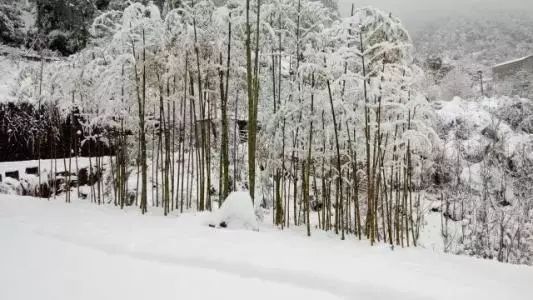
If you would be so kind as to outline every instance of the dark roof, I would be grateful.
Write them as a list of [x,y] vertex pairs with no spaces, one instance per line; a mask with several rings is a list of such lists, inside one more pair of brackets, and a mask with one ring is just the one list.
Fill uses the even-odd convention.
[[498,64],[493,66],[493,69],[495,69],[506,66],[511,65],[525,61],[533,58],[533,55],[528,55],[530,56],[521,57],[523,58],[516,59],[501,63]]

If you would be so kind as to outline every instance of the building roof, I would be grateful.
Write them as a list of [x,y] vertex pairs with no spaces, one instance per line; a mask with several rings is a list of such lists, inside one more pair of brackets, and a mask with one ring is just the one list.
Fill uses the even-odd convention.
[[512,64],[526,60],[530,58],[533,58],[533,55],[529,55],[521,58],[516,59],[501,63],[498,64],[493,66],[493,68],[496,68]]

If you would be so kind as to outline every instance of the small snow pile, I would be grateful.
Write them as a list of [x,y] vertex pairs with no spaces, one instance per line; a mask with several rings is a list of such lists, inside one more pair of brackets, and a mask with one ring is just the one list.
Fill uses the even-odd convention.
[[0,183],[0,194],[10,194],[14,195],[17,194],[17,190],[19,186],[19,182],[15,179],[8,177],[7,177],[1,182]]
[[258,230],[258,224],[252,200],[248,191],[240,191],[236,192],[232,192],[226,199],[218,211],[213,212],[209,224],[213,227],[219,227],[238,228],[254,230]]

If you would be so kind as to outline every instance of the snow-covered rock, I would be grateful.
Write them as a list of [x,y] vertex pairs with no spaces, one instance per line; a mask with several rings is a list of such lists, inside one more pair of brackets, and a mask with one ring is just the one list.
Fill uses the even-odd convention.
[[219,210],[213,212],[209,222],[210,226],[247,229],[252,230],[258,230],[258,224],[252,200],[248,191],[239,191],[237,192],[232,192],[225,200]]

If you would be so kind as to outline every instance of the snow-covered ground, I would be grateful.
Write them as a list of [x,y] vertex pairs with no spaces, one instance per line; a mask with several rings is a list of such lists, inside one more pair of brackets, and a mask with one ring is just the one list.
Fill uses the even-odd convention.
[[533,294],[533,268],[436,253],[425,249],[397,249],[393,251],[384,246],[370,247],[366,241],[341,241],[326,233],[313,232],[313,237],[307,239],[299,229],[280,231],[268,225],[260,225],[260,231],[214,229],[205,225],[208,214],[188,214],[166,217],[155,214],[140,216],[137,209],[123,211],[109,206],[97,206],[80,200],[68,205],[64,202],[0,194],[0,300],[27,299],[227,299],[495,299],[530,299]]

